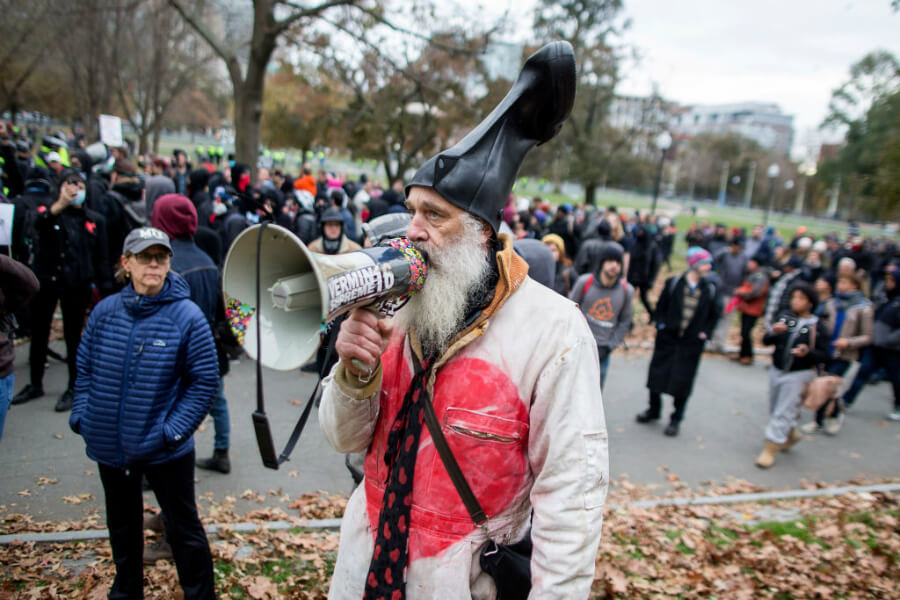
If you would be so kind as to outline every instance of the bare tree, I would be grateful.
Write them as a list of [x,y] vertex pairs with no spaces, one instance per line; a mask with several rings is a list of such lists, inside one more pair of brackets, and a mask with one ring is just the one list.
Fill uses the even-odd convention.
[[33,90],[27,89],[29,83],[39,71],[39,67],[46,58],[52,45],[48,43],[51,36],[46,24],[46,18],[51,6],[50,0],[28,3],[3,0],[0,4],[0,13],[3,17],[0,21],[0,112],[9,110],[13,120],[25,101],[29,100],[28,96],[34,96]]
[[193,81],[202,75],[212,57],[207,47],[174,11],[168,7],[166,0],[145,0],[140,5],[132,7],[126,3],[117,7],[114,16],[114,27],[118,44],[114,57],[113,67],[115,91],[125,117],[138,134],[138,152],[146,152],[149,148],[148,138],[153,135],[152,150],[157,152],[163,119],[176,97],[190,88]]
[[183,0],[169,0],[170,4],[193,29],[207,42],[217,56],[225,63],[233,87],[234,99],[235,153],[237,160],[248,164],[255,170],[259,142],[266,69],[280,38],[293,28],[302,27],[303,23],[320,17],[328,11],[341,7],[357,6],[362,0],[327,0],[310,7],[304,7],[293,2],[273,0],[253,0],[253,20],[246,67],[241,64],[239,52],[242,48],[227,44],[224,35],[217,35],[207,24],[207,18],[202,17],[190,3]]

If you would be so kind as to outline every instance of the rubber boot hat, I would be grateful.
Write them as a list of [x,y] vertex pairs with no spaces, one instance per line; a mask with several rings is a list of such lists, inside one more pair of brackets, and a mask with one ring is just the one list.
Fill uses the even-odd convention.
[[456,145],[432,157],[423,164],[406,187],[407,197],[413,185],[432,188],[450,203],[486,221],[496,234],[502,218],[502,212],[523,159],[530,149],[555,137],[570,113],[574,102],[576,78],[574,51],[567,41],[557,41],[546,45],[527,59],[516,81],[505,97],[485,119]]

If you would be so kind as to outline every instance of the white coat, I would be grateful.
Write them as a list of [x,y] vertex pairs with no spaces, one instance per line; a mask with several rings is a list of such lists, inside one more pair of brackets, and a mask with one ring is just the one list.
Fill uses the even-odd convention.
[[[593,336],[577,305],[527,277],[527,264],[513,252],[507,239],[504,250],[497,254],[500,277],[494,301],[474,324],[457,336],[447,352],[437,361],[427,386],[446,438],[477,499],[489,517],[487,531],[475,527],[434,448],[428,429],[423,425],[414,476],[406,586],[408,599],[495,599],[494,580],[480,569],[479,556],[489,537],[503,544],[518,541],[526,532],[533,512],[532,598],[587,598],[592,584],[608,484],[608,439],[601,397],[599,363]],[[411,347],[419,348],[414,335],[394,334],[373,381],[363,385],[338,364],[326,380],[319,415],[321,428],[334,449],[343,453],[366,451],[365,480],[352,494],[342,522],[339,550],[329,598],[358,600],[363,595],[388,471],[383,459],[389,431],[411,381]]]

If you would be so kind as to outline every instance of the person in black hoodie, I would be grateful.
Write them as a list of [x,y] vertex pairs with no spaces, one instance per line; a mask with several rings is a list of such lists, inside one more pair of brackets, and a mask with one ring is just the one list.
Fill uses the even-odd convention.
[[774,464],[777,453],[788,449],[804,437],[796,428],[804,388],[815,376],[815,367],[827,360],[828,344],[828,332],[823,322],[811,312],[818,303],[817,294],[810,284],[804,281],[793,285],[790,294],[790,309],[780,314],[763,337],[763,344],[774,345],[769,380],[769,408],[770,418],[765,431],[765,445],[755,464],[761,468],[769,468]]
[[627,280],[640,295],[640,299],[649,316],[653,311],[648,294],[654,283],[660,264],[660,256],[654,238],[643,224],[637,224],[633,231],[634,242],[631,251],[631,259],[627,276]]
[[118,257],[125,238],[132,229],[143,226],[149,221],[143,196],[143,184],[133,163],[123,158],[117,158],[110,179],[110,188],[103,197],[97,211],[104,217],[107,231],[107,243],[106,256]]
[[39,205],[35,210],[37,214],[35,224],[40,243],[35,252],[32,267],[40,283],[40,290],[32,301],[32,337],[29,350],[30,382],[13,399],[12,404],[21,404],[44,395],[43,378],[51,324],[57,303],[61,305],[69,373],[68,386],[54,408],[58,413],[71,409],[76,371],[76,357],[86,311],[91,299],[93,286],[97,287],[102,296],[112,292],[112,281],[106,233],[106,224],[103,216],[83,206],[86,197],[85,184],[79,173],[73,169],[65,169],[62,174],[58,199],[51,206]]

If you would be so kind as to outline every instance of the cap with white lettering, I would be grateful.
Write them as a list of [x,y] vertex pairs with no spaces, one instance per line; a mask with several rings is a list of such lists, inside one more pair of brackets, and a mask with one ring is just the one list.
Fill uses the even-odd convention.
[[156,245],[164,246],[171,254],[172,250],[170,243],[169,237],[166,233],[158,229],[151,227],[143,227],[132,230],[127,236],[124,241],[123,248],[123,254],[137,254],[150,247]]

